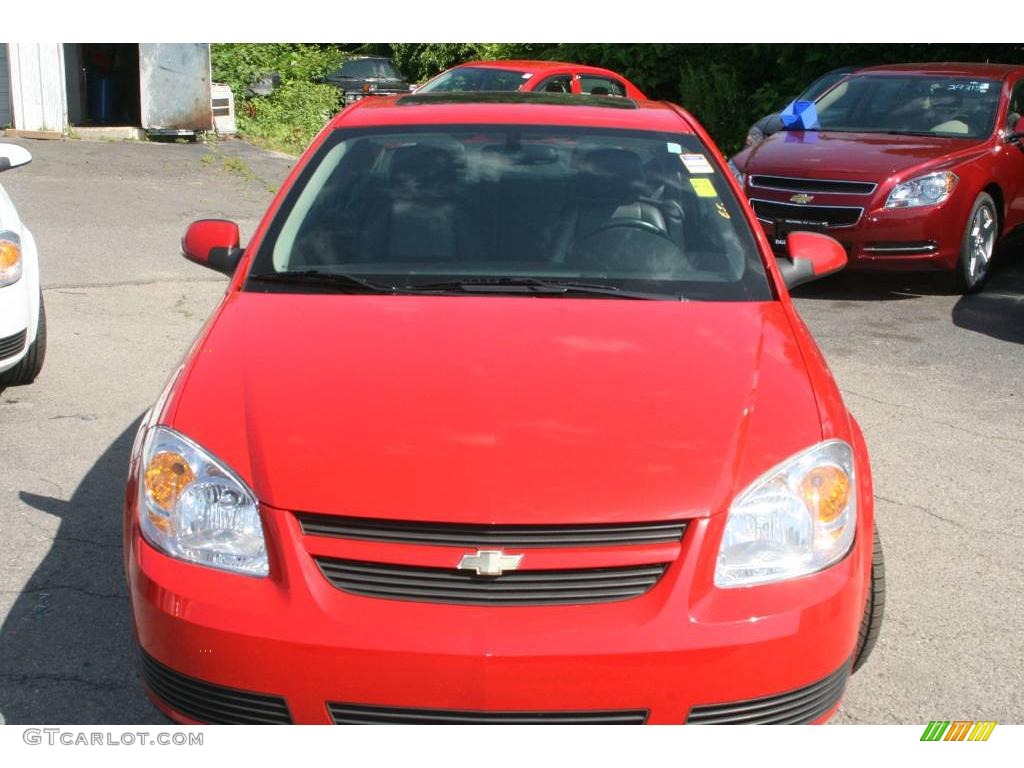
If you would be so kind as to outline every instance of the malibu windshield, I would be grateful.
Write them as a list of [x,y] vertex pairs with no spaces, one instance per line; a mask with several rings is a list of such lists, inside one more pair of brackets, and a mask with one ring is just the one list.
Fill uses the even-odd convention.
[[1000,93],[999,81],[945,76],[866,74],[850,77],[821,97],[816,103],[818,130],[827,131],[905,134],[977,139],[988,136],[993,129]]

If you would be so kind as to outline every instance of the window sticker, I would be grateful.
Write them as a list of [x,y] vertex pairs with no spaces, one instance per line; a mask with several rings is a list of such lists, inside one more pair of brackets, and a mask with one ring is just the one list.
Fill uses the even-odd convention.
[[707,198],[718,198],[717,193],[712,183],[708,178],[700,177],[689,179],[691,185],[698,197]]
[[724,204],[720,202],[716,202],[715,205],[716,212],[724,219],[732,219]]
[[672,142],[667,142],[666,145],[668,153],[672,154],[681,155],[683,151],[682,145]]
[[691,174],[709,174],[713,173],[713,169],[706,157],[702,154],[681,154],[680,158],[687,170]]

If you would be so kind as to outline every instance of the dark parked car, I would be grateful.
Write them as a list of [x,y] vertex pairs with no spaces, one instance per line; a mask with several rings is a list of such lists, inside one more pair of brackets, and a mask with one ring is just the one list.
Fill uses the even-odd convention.
[[[859,68],[855,66],[844,66],[830,71],[820,76],[809,85],[793,101],[815,101],[839,81]],[[749,130],[746,140],[746,146],[755,146],[761,143],[764,139],[783,128],[783,123],[779,111],[766,116],[757,121]]]
[[325,77],[325,81],[339,88],[344,93],[344,104],[350,104],[368,95],[388,95],[406,93],[411,91],[410,85],[391,59],[380,57],[355,57],[345,61],[339,69]]

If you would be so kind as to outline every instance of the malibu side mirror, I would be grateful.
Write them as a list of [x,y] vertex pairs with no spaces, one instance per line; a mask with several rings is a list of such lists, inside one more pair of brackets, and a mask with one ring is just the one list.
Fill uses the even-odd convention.
[[787,235],[787,246],[788,258],[784,257],[778,258],[777,262],[785,284],[790,289],[802,284],[836,273],[846,266],[847,256],[844,247],[831,237],[820,233],[795,231]]
[[1017,120],[1015,124],[1009,132],[1005,134],[1005,140],[1008,142],[1019,142],[1024,136],[1024,117],[1022,117]]
[[233,222],[221,219],[205,219],[193,222],[186,231],[181,243],[182,255],[189,260],[229,276],[232,276],[243,254],[240,244],[240,236],[238,226]]
[[0,172],[27,164],[31,161],[32,157],[30,152],[23,147],[15,144],[5,143],[0,143]]

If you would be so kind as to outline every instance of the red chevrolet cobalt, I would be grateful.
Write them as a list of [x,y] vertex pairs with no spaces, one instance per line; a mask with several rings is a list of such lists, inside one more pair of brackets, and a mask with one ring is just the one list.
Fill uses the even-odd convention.
[[673,105],[584,96],[444,93],[369,99],[335,117],[301,159],[243,252],[235,224],[212,219],[191,224],[182,242],[185,257],[232,276],[228,292],[138,432],[131,461],[125,520],[126,566],[143,679],[156,705],[176,721],[223,723],[799,723],[827,721],[875,641],[882,613],[882,560],[874,530],[870,467],[863,439],[786,289],[844,266],[843,248],[821,233],[792,234],[787,258],[776,260],[716,147],[692,117]]

